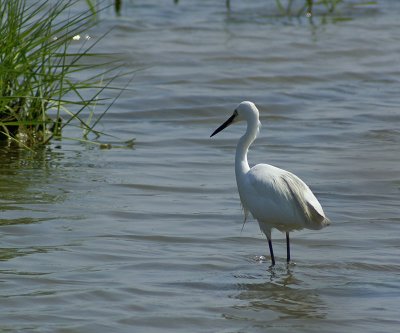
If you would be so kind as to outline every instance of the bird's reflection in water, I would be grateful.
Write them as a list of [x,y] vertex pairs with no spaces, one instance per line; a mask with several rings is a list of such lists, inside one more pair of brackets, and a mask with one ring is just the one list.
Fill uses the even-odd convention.
[[239,290],[238,294],[233,296],[240,301],[224,315],[228,319],[244,320],[263,325],[275,320],[290,319],[303,319],[307,320],[322,319],[326,318],[326,307],[324,303],[320,298],[317,290],[299,278],[294,272],[296,268],[295,264],[272,266],[266,270],[262,276],[238,276],[243,282],[237,284]]

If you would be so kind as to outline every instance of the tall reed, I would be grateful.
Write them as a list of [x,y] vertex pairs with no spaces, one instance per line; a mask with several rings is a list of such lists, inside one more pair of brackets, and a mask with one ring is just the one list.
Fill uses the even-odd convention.
[[[94,127],[108,109],[111,102],[99,97],[105,89],[112,89],[111,84],[118,76],[118,63],[94,53],[93,48],[101,38],[94,42],[83,43],[84,46],[77,51],[73,51],[72,43],[88,32],[96,23],[96,13],[89,9],[77,14],[71,14],[78,0],[42,1],[28,5],[27,0],[0,0],[0,138],[17,141],[27,146],[46,143],[55,137],[62,138],[62,130],[65,126],[74,124],[82,128],[84,137],[91,133],[98,134]],[[101,104],[105,107],[98,113],[94,113],[94,107],[101,108]]]

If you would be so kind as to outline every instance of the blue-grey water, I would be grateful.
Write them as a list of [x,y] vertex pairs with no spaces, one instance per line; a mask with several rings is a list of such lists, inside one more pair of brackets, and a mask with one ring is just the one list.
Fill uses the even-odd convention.
[[[88,33],[95,40],[110,28],[115,27],[97,47],[104,52],[117,51],[125,62],[127,71],[138,69],[125,92],[102,120],[99,129],[119,137],[121,141],[137,138],[134,148],[115,148],[107,150],[73,141],[56,142],[34,153],[5,145],[0,151],[0,332],[363,332],[394,332],[399,328],[400,274],[400,93],[400,2],[383,0],[375,2],[345,1],[329,15],[323,7],[315,8],[313,19],[286,15],[277,8],[275,1],[231,1],[231,11],[226,10],[225,1],[154,1],[124,1],[120,17],[111,8],[100,16],[98,26]],[[286,267],[284,234],[273,232],[277,266],[270,268],[267,243],[253,218],[247,222],[242,232],[243,217],[236,188],[233,164],[236,141],[244,130],[244,125],[232,126],[210,140],[210,133],[225,120],[241,100],[253,100],[260,108],[263,127],[249,154],[249,163],[269,163],[297,173],[312,188],[333,224],[320,231],[303,230],[292,234],[292,254],[294,263]],[[118,140],[102,137],[103,141],[118,145]],[[68,136],[79,136],[79,129],[72,129]],[[83,0],[75,10],[86,9]]]

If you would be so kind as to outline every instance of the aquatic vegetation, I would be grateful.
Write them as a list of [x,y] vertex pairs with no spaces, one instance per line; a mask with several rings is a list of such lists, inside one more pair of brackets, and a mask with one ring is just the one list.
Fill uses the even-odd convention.
[[[28,6],[27,0],[18,0],[10,1],[0,0],[0,139],[14,140],[27,147],[48,142],[54,138],[61,138],[63,130],[66,126],[80,126],[83,132],[83,140],[88,140],[88,134],[100,135],[95,127],[116,99],[108,100],[100,97],[102,92],[107,89],[115,89],[110,84],[118,77],[121,64],[114,58],[102,57],[94,52],[94,48],[101,38],[93,42],[87,34],[96,23],[95,17],[96,13],[89,9],[77,14],[73,14],[72,7],[78,2],[74,0],[42,1]],[[76,45],[79,38],[84,40],[80,45],[78,51]]]
[[[282,16],[300,16],[304,15],[310,18],[314,15],[314,8],[320,14],[324,15],[333,13],[339,4],[352,4],[350,0],[275,0],[276,6]],[[113,0],[112,2],[114,7],[115,13],[120,16],[123,0]],[[377,1],[361,0],[357,0],[353,5],[359,6],[375,4],[377,3]],[[96,4],[97,0],[85,0],[91,10],[95,11]],[[225,6],[228,11],[233,10],[232,1],[230,0],[225,0]],[[172,1],[176,6],[181,2],[177,0]],[[242,0],[237,0],[236,2],[244,1]]]
[[[112,0],[115,12],[118,15],[120,15],[122,3],[122,0]],[[97,0],[86,0],[86,2],[90,9],[95,15],[97,13],[96,8]],[[176,2],[178,1],[176,0],[175,0]]]
[[345,0],[317,0],[319,1],[311,0],[303,0],[301,6],[294,9],[294,5],[295,1],[291,0],[284,1],[280,0],[276,0],[276,4],[280,11],[286,15],[294,15],[299,16],[305,13],[310,16],[313,12],[314,7],[318,6],[324,8],[328,13],[332,13],[334,11],[338,4],[342,3]]
[[275,0],[278,9],[282,15],[287,16],[304,16],[311,18],[317,11],[319,15],[325,15],[334,13],[337,9],[339,5],[349,5],[347,6],[355,5],[360,6],[367,5],[376,4],[376,1],[365,1],[361,0],[356,3],[353,3],[349,0]]

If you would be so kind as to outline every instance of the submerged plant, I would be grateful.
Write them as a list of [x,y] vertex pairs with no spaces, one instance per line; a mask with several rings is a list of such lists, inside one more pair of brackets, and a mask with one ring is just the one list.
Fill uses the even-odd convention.
[[[71,16],[72,8],[78,1],[74,0],[43,1],[28,5],[26,0],[0,0],[0,137],[17,141],[27,146],[46,143],[54,137],[60,138],[64,127],[73,124],[81,126],[84,131],[84,139],[89,133],[100,134],[94,128],[113,102],[106,103],[100,96],[104,89],[112,89],[111,84],[118,76],[118,63],[113,60],[99,60],[99,55],[92,51],[97,42],[86,41],[78,51],[71,51],[74,40],[80,39],[96,23],[95,18],[96,13],[88,9],[84,12]],[[94,113],[95,106],[99,109],[102,105],[105,109],[98,114]]]
[[328,13],[332,13],[339,4],[343,2],[343,0],[304,0],[297,2],[302,4],[297,10],[293,11],[294,4],[294,0],[286,0],[286,7],[281,0],[276,0],[276,3],[279,10],[289,16],[293,15],[300,16],[307,12],[307,16],[313,15],[312,14],[315,6],[322,6],[326,9]]

